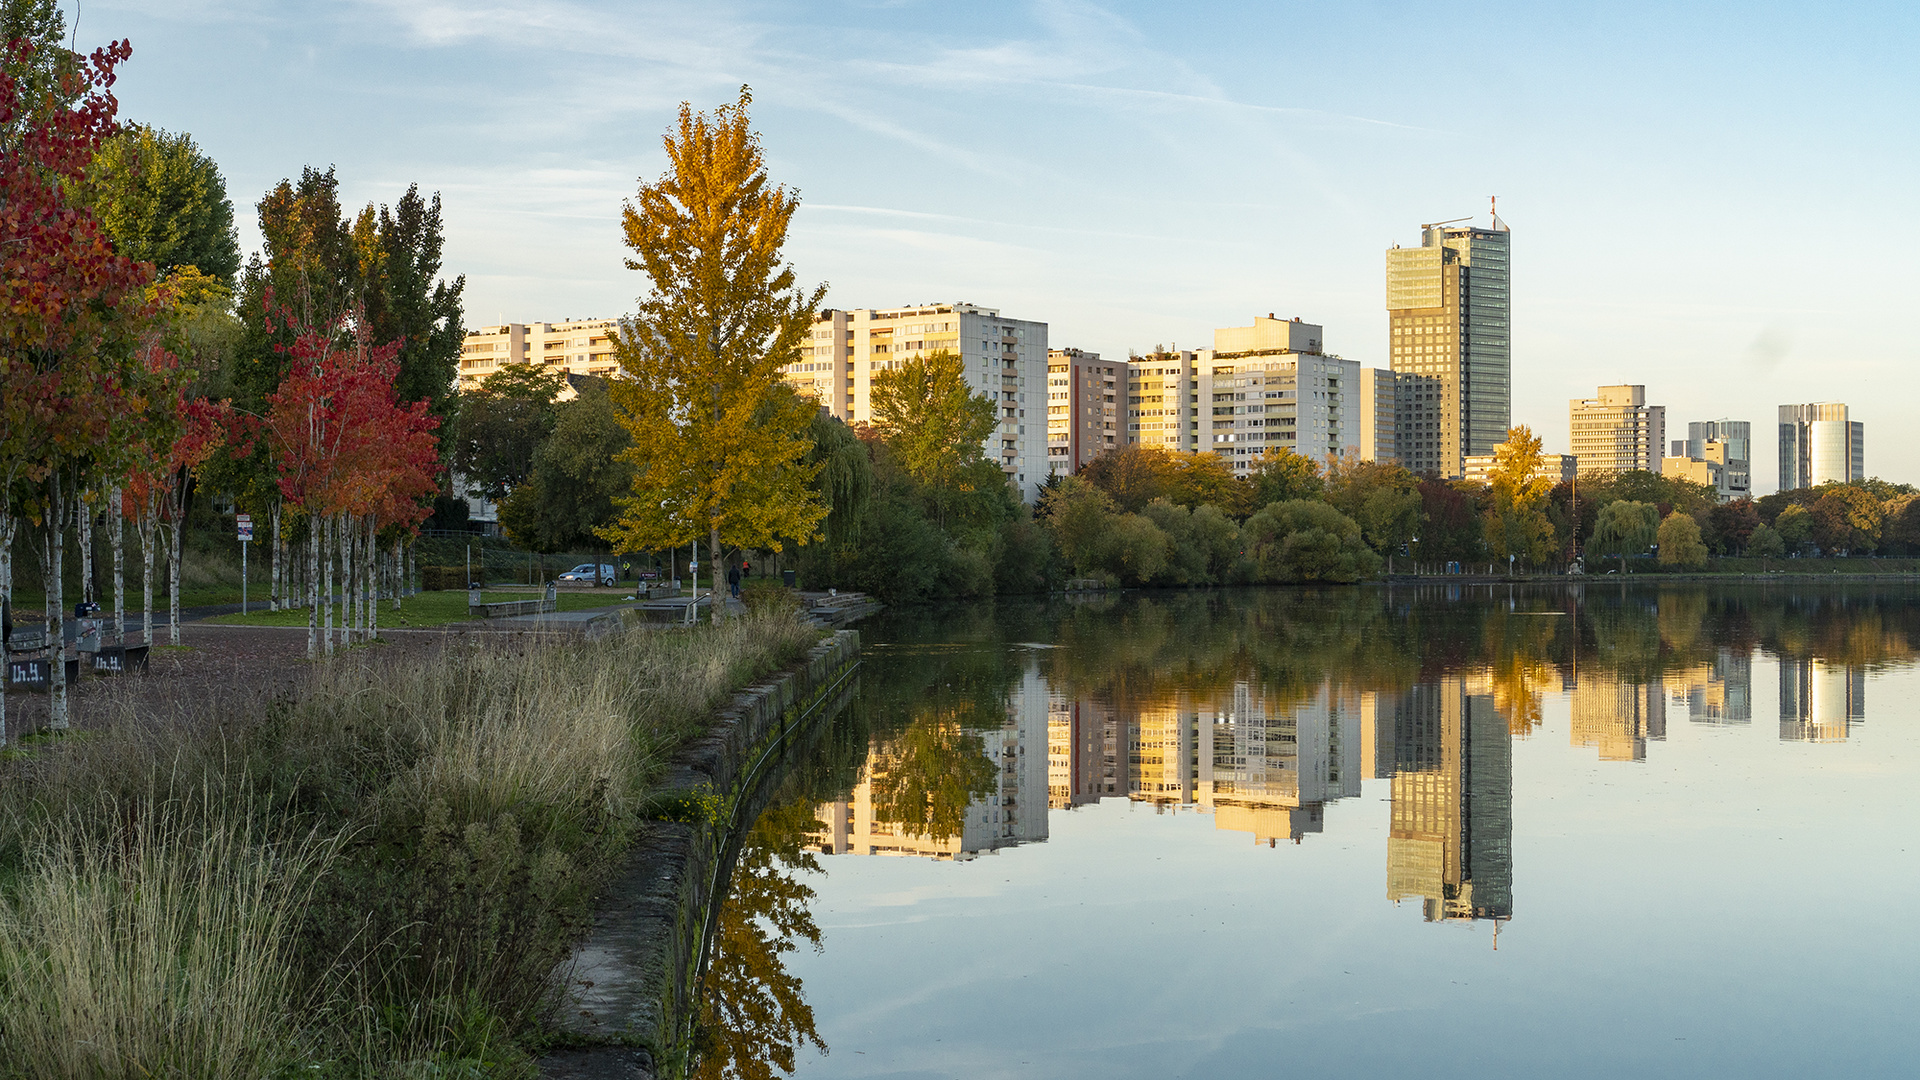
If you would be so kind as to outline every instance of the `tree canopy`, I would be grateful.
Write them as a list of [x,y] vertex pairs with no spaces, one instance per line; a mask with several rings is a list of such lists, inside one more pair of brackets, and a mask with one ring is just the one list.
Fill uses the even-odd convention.
[[231,202],[217,164],[200,150],[190,135],[133,124],[106,141],[89,169],[83,195],[118,251],[128,258],[151,263],[162,276],[182,267],[193,267],[232,290],[241,261]]
[[618,521],[599,533],[622,550],[658,550],[707,535],[718,593],[722,545],[779,550],[791,538],[811,539],[827,512],[810,482],[821,466],[808,460],[814,403],[788,390],[780,376],[809,332],[826,288],[803,292],[781,253],[799,196],[769,181],[760,142],[749,123],[750,94],[744,86],[736,103],[698,114],[683,102],[676,129],[663,140],[670,167],[657,181],[642,186],[624,211],[625,240],[636,256],[627,265],[648,275],[652,290],[639,300],[637,313],[614,332],[615,354],[628,378],[613,382],[613,399],[633,442],[622,456],[635,470],[633,494],[620,500]]

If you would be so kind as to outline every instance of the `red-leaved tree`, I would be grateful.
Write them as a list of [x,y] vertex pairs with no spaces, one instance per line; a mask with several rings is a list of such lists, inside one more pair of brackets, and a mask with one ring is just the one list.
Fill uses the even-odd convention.
[[[118,451],[129,417],[135,412],[143,369],[135,353],[153,313],[143,288],[153,276],[152,266],[116,255],[92,214],[71,199],[97,149],[115,130],[114,69],[131,55],[130,44],[122,42],[97,50],[85,63],[61,67],[58,91],[38,95],[7,69],[0,69],[0,550],[6,550],[22,518],[45,526],[46,639],[52,647],[51,724],[56,730],[68,727],[68,701],[62,643],[64,636],[61,552],[72,499]],[[31,69],[33,46],[20,39],[6,44],[13,71]],[[11,594],[11,565],[0,566],[0,593]],[[5,740],[4,698],[0,696],[0,744]]]
[[378,537],[381,529],[414,530],[428,513],[425,502],[437,489],[437,419],[428,413],[426,402],[401,403],[395,396],[398,343],[373,347],[362,324],[342,347],[337,327],[296,326],[289,311],[277,314],[296,330],[287,375],[269,399],[265,427],[271,440],[282,496],[308,519],[309,656],[333,649],[334,568],[342,571],[344,640],[370,639],[377,630]]

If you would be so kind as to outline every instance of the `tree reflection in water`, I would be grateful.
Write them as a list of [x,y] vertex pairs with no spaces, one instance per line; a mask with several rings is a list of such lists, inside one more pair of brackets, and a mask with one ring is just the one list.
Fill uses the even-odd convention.
[[993,792],[996,771],[980,734],[964,730],[958,722],[938,715],[923,715],[915,719],[903,733],[878,745],[871,758],[871,797],[874,820],[900,826],[903,834],[943,843],[961,835],[969,805]]
[[764,811],[744,842],[733,873],[731,890],[717,921],[702,998],[695,1076],[705,1080],[766,1080],[794,1069],[796,1052],[807,1042],[826,1053],[799,979],[787,970],[784,958],[803,940],[819,951],[821,934],[808,907],[816,892],[799,875],[821,871],[816,857],[804,849],[805,834],[817,825],[811,799],[789,800]]

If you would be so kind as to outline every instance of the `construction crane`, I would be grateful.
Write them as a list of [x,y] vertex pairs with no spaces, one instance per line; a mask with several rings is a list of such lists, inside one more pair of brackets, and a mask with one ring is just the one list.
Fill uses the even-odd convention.
[[1420,227],[1423,231],[1431,228],[1460,222],[1473,220],[1473,216],[1469,216],[1452,219],[1445,221],[1430,223],[1423,223]]

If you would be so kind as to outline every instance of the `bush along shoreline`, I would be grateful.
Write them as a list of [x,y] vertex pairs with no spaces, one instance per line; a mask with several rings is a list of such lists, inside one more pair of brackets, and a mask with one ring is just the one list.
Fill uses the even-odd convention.
[[620,863],[653,805],[648,796],[676,751],[704,733],[714,711],[740,688],[797,662],[821,639],[821,631],[789,613],[763,612],[719,624],[510,649],[456,642],[425,664],[322,667],[302,692],[241,716],[184,703],[169,711],[123,712],[104,728],[0,761],[0,1077],[332,1077],[533,1076],[556,969],[592,924],[594,896]]

